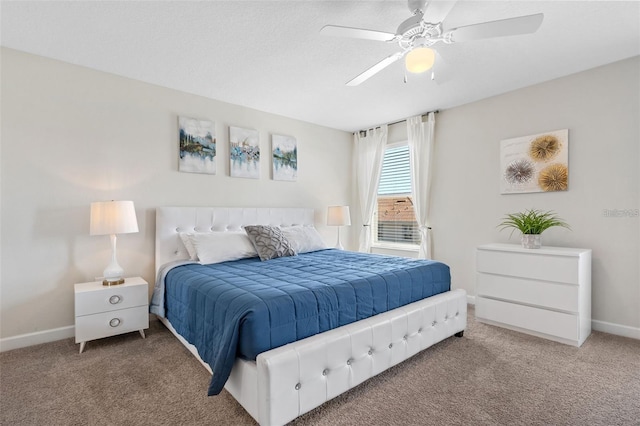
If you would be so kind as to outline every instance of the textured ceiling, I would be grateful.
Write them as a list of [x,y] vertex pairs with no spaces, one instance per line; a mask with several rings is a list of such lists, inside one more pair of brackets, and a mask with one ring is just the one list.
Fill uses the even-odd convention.
[[546,17],[536,34],[435,46],[448,65],[444,83],[436,84],[427,75],[410,75],[404,84],[403,62],[397,62],[357,87],[346,87],[345,82],[397,50],[397,44],[322,36],[319,31],[326,23],[394,32],[401,21],[411,16],[406,1],[360,1],[65,1],[1,1],[1,44],[7,47],[174,89],[334,128],[351,131],[397,120],[431,110],[448,108],[577,72],[640,54],[640,1],[458,1],[443,25],[448,28],[542,12]]

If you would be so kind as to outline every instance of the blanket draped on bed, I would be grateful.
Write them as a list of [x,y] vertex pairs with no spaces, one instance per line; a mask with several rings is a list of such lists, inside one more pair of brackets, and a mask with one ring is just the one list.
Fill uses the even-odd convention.
[[[209,389],[209,395],[219,394],[227,380],[236,356],[254,360],[259,353],[450,290],[450,271],[447,265],[435,261],[366,254],[330,249],[262,262],[257,258],[207,265],[191,264],[174,267],[166,275],[163,289],[161,284],[156,286],[155,293],[164,292],[164,306],[160,308],[152,302],[151,312],[166,316],[178,333],[197,348],[200,356],[212,368],[213,374]],[[163,299],[154,294],[156,300]]]

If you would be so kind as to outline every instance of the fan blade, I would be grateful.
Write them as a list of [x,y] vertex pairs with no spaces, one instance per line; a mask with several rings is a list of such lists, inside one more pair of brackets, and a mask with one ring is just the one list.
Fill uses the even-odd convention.
[[434,49],[435,53],[435,60],[433,69],[431,72],[431,76],[437,85],[441,85],[446,83],[453,78],[453,70],[438,51]]
[[543,20],[544,14],[537,14],[482,23],[456,28],[446,32],[451,35],[451,42],[462,42],[496,37],[535,33],[540,26]]
[[453,7],[454,7],[458,0],[440,1],[435,1],[431,0],[427,5],[424,15],[424,20],[430,23],[438,23],[443,22]]
[[380,41],[390,41],[394,39],[396,35],[394,34],[380,31],[347,27],[331,25],[326,25],[319,31],[324,35],[346,37]]
[[360,84],[374,75],[385,68],[398,60],[403,56],[404,56],[405,52],[398,52],[384,59],[368,69],[353,79],[346,83],[347,86],[355,86]]

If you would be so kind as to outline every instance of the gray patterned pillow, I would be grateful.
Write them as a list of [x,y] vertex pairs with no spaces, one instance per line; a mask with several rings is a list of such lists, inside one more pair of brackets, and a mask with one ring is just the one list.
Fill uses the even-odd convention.
[[295,256],[296,254],[290,243],[284,236],[279,227],[273,226],[253,225],[244,227],[246,233],[253,244],[259,256],[262,261],[268,260],[280,257]]

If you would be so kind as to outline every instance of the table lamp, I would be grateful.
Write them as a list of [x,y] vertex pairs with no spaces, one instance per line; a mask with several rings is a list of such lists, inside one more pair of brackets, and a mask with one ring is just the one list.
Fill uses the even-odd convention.
[[133,201],[107,201],[105,202],[97,202],[91,203],[90,228],[90,235],[110,235],[112,253],[111,260],[109,264],[104,271],[103,276],[103,285],[115,285],[124,283],[123,270],[117,262],[116,253],[116,234],[131,233],[138,232],[138,226]]
[[337,242],[335,248],[342,250],[344,249],[340,241],[340,226],[347,226],[351,225],[350,214],[348,206],[328,206],[327,221],[327,225],[332,226],[338,226],[338,233]]

